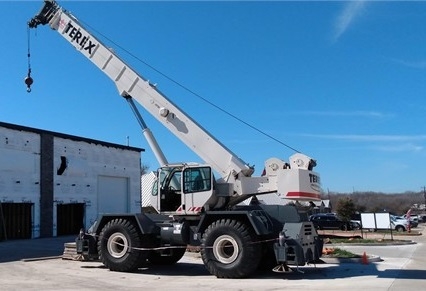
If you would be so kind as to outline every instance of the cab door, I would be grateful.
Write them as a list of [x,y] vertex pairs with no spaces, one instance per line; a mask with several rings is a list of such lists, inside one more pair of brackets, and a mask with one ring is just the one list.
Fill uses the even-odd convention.
[[212,196],[213,192],[213,174],[210,166],[198,166],[196,167],[189,167],[184,169],[182,177],[182,181],[183,205],[183,209],[186,214],[196,214],[201,212],[205,203]]
[[153,188],[152,195],[157,196],[157,203],[160,212],[173,212],[177,211],[182,208],[181,181],[182,183],[182,167],[163,167],[159,169],[157,181],[155,183]]

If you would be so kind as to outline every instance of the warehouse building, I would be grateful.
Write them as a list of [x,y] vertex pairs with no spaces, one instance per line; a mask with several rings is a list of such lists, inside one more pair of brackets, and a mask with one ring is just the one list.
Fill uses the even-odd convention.
[[141,153],[143,149],[115,144],[81,137],[0,122],[0,240],[13,239],[47,237],[77,234],[82,227],[88,228],[101,213],[130,213],[141,212]]

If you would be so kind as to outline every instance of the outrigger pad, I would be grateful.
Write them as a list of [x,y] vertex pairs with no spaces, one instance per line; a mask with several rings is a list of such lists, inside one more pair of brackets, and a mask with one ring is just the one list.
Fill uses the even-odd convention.
[[[273,272],[280,273],[288,273],[295,272],[292,268],[285,264],[280,264],[272,269]],[[303,274],[304,272],[300,270],[297,267],[296,272],[301,273]]]

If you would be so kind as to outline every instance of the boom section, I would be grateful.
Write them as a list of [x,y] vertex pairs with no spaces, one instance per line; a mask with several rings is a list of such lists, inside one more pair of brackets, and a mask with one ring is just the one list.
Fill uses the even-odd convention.
[[137,73],[109,48],[84,28],[78,20],[70,13],[59,6],[55,1],[45,0],[44,5],[38,14],[29,21],[29,28],[47,24],[61,35],[72,45],[109,77],[115,84],[121,96],[126,97],[130,96],[134,99],[205,162],[210,164],[221,176],[224,181],[233,182],[238,174],[248,177],[252,176],[254,170],[201,126],[170,100],[145,78]]

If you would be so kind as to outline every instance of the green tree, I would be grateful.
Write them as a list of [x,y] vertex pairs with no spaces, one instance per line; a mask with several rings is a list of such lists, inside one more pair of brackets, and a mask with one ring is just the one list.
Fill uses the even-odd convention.
[[342,220],[347,222],[351,220],[351,217],[355,214],[356,210],[356,206],[352,199],[348,197],[346,197],[338,200],[336,208],[336,212],[337,214]]

